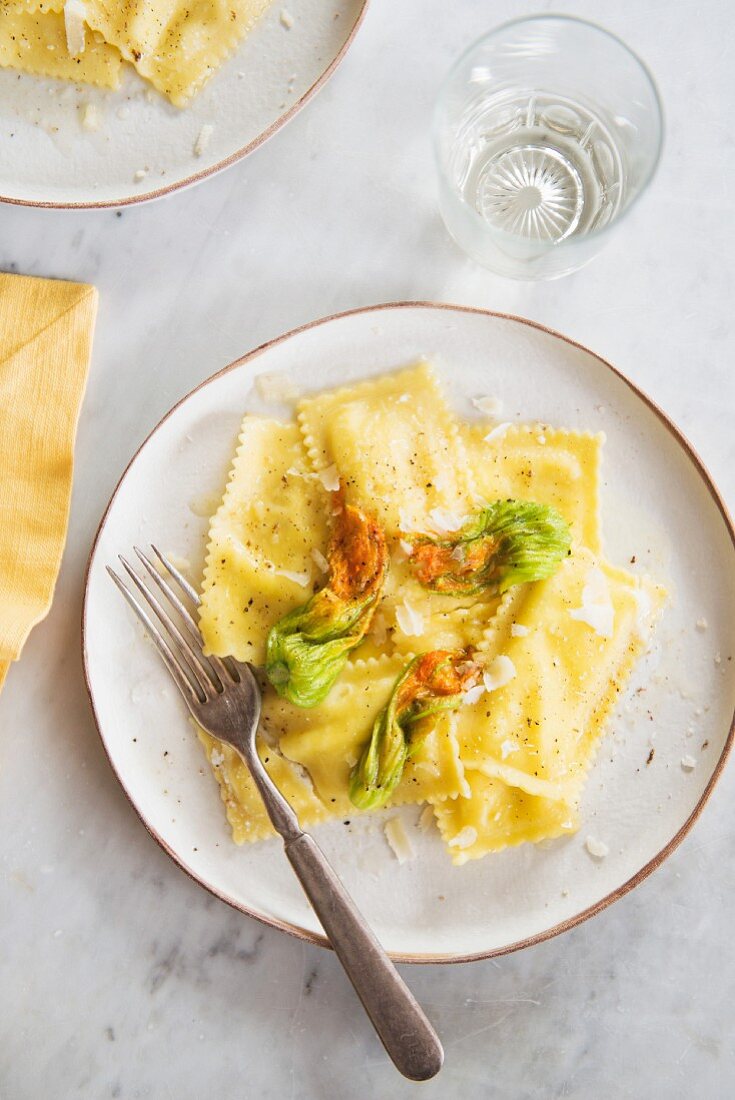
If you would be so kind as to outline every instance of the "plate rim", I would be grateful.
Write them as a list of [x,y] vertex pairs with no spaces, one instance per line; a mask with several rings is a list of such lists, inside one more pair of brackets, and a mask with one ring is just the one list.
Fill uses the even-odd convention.
[[[87,621],[90,575],[100,538],[110,511],[133,463],[152,438],[179,407],[212,382],[253,360],[271,348],[316,327],[361,314],[403,309],[426,309],[484,316],[510,321],[544,332],[590,355],[622,381],[654,414],[686,454],[703,482],[719,511],[735,551],[735,523],[709,471],[690,441],[655,401],[627,376],[606,359],[583,344],[539,322],[513,314],[479,307],[423,300],[401,300],[353,308],[328,315],[303,324],[260,344],[201,381],[177,401],[160,419],[136,449],[120,476],[95,532],[84,574],[81,631],[83,674],[96,728],[112,770],[134,811],[150,835],[181,869],[201,887],[236,910],[268,926],[320,947],[332,949],[327,937],[302,928],[295,924],[254,910],[199,877],[143,817],[117,770],[105,740],[95,705],[88,664]],[[448,964],[473,962],[513,953],[546,941],[572,929],[596,915],[626,895],[647,878],[673,853],[696,823],[720,778],[735,741],[735,710],[722,751],[708,782],[695,806],[681,827],[667,843],[631,877],[596,902],[570,917],[538,933],[490,950],[466,953],[423,953],[389,952],[392,961],[403,964]]]
[[0,194],[0,202],[8,205],[31,208],[69,210],[118,208],[151,202],[194,185],[228,168],[253,152],[282,128],[310,101],[330,78],[344,59],[364,21],[370,0],[358,0],[361,5],[357,18],[346,40],[315,81],[289,109],[281,114],[264,130],[251,141],[208,167],[151,192],[131,195],[118,199],[91,201],[42,201],[19,198]]

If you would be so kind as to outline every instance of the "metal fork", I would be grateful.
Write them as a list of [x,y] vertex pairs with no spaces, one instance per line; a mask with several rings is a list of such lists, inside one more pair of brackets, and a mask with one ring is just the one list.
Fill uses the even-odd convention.
[[[108,565],[108,573],[146,627],[195,721],[209,733],[234,748],[245,762],[260,793],[271,822],[284,841],[285,853],[385,1048],[400,1073],[413,1080],[428,1080],[439,1072],[443,1062],[443,1049],[434,1029],[384,951],[314,839],[302,830],[295,813],[265,770],[255,746],[261,707],[261,692],[250,666],[230,658],[205,657],[199,626],[184,600],[198,607],[200,598],[189,582],[155,546],[151,547],[157,561],[175,582],[178,592],[144,552],[134,548],[146,576],[143,580],[122,555],[118,557],[132,584],[132,588]],[[166,603],[178,614],[178,622],[167,609]]]

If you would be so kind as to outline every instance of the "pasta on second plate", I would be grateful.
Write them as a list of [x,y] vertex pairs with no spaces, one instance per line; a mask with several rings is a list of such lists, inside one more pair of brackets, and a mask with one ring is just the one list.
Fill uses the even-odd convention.
[[137,72],[176,106],[184,107],[249,32],[269,5],[271,0],[199,0],[198,4],[183,0],[0,0],[0,65],[34,74],[115,88],[119,85],[123,61],[131,64]]
[[[460,864],[517,843],[555,838],[578,828],[581,790],[608,718],[666,600],[662,586],[608,564],[601,555],[599,473],[603,436],[533,425],[461,424],[447,406],[433,368],[423,361],[407,369],[301,401],[296,422],[285,423],[247,415],[222,504],[213,518],[202,590],[201,627],[209,651],[266,666],[260,750],[267,767],[306,825],[386,805],[428,803],[453,862]],[[200,733],[218,781],[236,842],[259,839],[273,832],[244,765],[231,750]],[[307,672],[323,660],[331,663],[318,691],[303,699],[288,689],[299,661]],[[386,562],[370,583],[351,581],[377,531],[384,537]],[[278,661],[268,664],[277,637]]]

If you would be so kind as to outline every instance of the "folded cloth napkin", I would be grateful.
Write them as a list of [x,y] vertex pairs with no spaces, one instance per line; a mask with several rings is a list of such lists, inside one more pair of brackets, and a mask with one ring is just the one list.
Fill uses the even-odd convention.
[[97,290],[89,285],[0,273],[0,687],[11,661],[16,660],[32,627],[45,616],[50,606],[66,536],[71,493],[74,439],[87,376],[97,304]]

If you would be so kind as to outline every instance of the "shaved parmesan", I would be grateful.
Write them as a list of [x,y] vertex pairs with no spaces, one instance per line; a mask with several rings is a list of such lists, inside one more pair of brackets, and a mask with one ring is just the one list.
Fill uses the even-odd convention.
[[511,426],[512,426],[510,422],[503,422],[495,426],[485,437],[483,441],[489,443],[501,439]]
[[201,128],[193,148],[194,155],[198,157],[202,156],[209,143],[214,130],[214,126],[210,124],[204,124]]
[[387,638],[387,626],[384,614],[379,610],[374,616],[369,634],[376,645],[381,646],[384,644]]
[[484,694],[486,689],[484,684],[480,683],[468,689],[464,694],[462,698],[463,704],[467,705],[471,705],[478,701],[480,697]]
[[582,607],[570,610],[569,614],[574,620],[583,622],[591,627],[599,637],[612,637],[614,622],[614,610],[610,597],[607,581],[603,572],[597,567],[593,567],[588,572],[582,594]]
[[513,623],[510,630],[511,636],[516,637],[524,637],[528,635],[529,631],[527,627],[521,624]]
[[685,755],[681,760],[681,766],[685,771],[689,771],[693,770],[696,766],[696,759],[690,755]]
[[413,545],[409,542],[405,540],[401,539],[398,544],[400,549],[406,558],[410,558],[413,553]]
[[464,849],[470,847],[476,842],[478,837],[477,830],[471,826],[466,826],[453,838],[448,841],[449,846]]
[[396,608],[396,620],[399,627],[403,634],[407,636],[421,636],[424,632],[424,620],[423,615],[406,600],[404,599],[403,603]]
[[504,760],[513,753],[518,751],[520,746],[515,742],[509,739],[506,740],[501,743],[501,758]]
[[637,615],[637,627],[639,633],[643,633],[648,627],[652,609],[652,601],[648,591],[641,587],[633,590],[633,595],[636,601]]
[[64,18],[66,39],[68,52],[72,57],[76,57],[84,53],[86,42],[86,33],[85,20],[86,10],[83,0],[66,0],[64,8]]
[[430,831],[434,823],[434,812],[432,804],[427,804],[422,811],[418,822],[420,829],[424,832]]
[[604,859],[609,853],[609,847],[602,841],[592,836],[588,836],[585,843],[585,847],[591,856],[597,859]]
[[278,576],[281,576],[305,588],[309,586],[311,582],[311,575],[310,571],[301,572],[279,569],[271,566],[273,573]]
[[413,518],[409,516],[409,514],[404,507],[399,507],[398,512],[400,530],[405,533],[410,533],[414,528]]
[[502,411],[503,405],[501,400],[492,396],[483,396],[481,397],[472,399],[472,403],[474,407],[484,414],[490,417],[498,417]]
[[339,490],[340,482],[339,476],[336,465],[333,464],[328,467],[318,472],[318,477],[325,489],[330,492],[335,492]]
[[429,511],[428,518],[434,531],[441,534],[449,533],[457,531],[462,525],[464,521],[460,516],[448,509],[437,507]]
[[327,573],[329,570],[329,564],[326,558],[318,548],[314,547],[311,552],[311,556],[317,566],[322,573]]
[[491,692],[500,689],[513,679],[516,675],[516,669],[514,664],[510,658],[503,654],[496,656],[483,673],[483,681],[486,691]]
[[99,129],[101,120],[97,105],[87,102],[81,110],[81,120],[82,128],[87,131],[93,132]]
[[289,403],[295,401],[299,396],[299,391],[293,380],[285,372],[279,371],[259,373],[255,379],[255,386],[261,398],[266,401]]
[[403,863],[413,859],[416,854],[401,817],[393,817],[387,821],[384,827],[384,832],[386,839],[399,863]]
[[466,550],[464,546],[460,542],[452,551],[450,557],[454,560],[459,562],[463,562],[466,557]]

